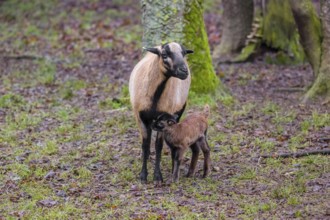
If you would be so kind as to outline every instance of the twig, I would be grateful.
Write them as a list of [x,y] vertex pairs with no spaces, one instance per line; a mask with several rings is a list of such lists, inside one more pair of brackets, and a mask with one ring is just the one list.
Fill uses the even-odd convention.
[[327,150],[317,150],[305,152],[295,153],[286,153],[280,154],[262,155],[259,157],[263,158],[290,158],[288,157],[297,158],[312,155],[318,155],[316,154],[326,155],[330,155],[330,149],[325,149]]
[[21,60],[25,59],[30,60],[39,60],[44,59],[43,57],[32,55],[19,55],[15,56],[5,56],[2,58],[6,59],[10,59]]

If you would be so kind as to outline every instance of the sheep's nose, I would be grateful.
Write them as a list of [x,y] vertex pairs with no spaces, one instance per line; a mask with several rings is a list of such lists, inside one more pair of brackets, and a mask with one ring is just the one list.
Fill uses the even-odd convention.
[[187,73],[188,71],[187,67],[186,66],[182,66],[178,68],[179,70],[179,71]]

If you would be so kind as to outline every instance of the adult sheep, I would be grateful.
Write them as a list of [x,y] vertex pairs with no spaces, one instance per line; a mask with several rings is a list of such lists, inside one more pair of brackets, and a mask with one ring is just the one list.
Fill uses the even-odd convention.
[[[130,98],[135,117],[142,140],[142,151],[143,163],[140,178],[143,183],[147,183],[147,163],[150,153],[151,133],[152,135],[151,122],[161,114],[165,113],[178,115],[178,121],[184,111],[191,81],[191,76],[185,56],[194,51],[186,49],[181,45],[175,42],[171,42],[163,45],[151,48],[146,48],[147,53],[143,59],[137,63],[130,76],[129,85]],[[163,146],[163,136],[162,132],[157,132],[155,148],[156,150],[156,159],[154,173],[154,181],[158,186],[163,180],[160,167],[161,154]]]

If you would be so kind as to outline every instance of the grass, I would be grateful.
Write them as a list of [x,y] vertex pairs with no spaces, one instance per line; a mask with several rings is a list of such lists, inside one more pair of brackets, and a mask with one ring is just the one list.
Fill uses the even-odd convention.
[[[119,80],[115,84],[110,68],[86,67],[86,63],[92,58],[98,61],[102,58],[102,53],[93,56],[85,53],[85,49],[120,51],[116,56],[120,62],[128,62],[126,55],[137,48],[140,44],[135,44],[141,34],[141,28],[130,18],[131,12],[101,6],[99,12],[93,8],[98,1],[84,1],[70,12],[61,10],[64,6],[55,0],[48,2],[37,0],[25,2],[11,0],[1,3],[0,12],[0,39],[5,50],[12,56],[27,54],[43,58],[30,60],[12,60],[1,70],[0,81],[0,219],[187,219],[236,219],[303,218],[325,215],[326,189],[314,185],[330,171],[329,157],[320,155],[297,158],[258,160],[258,155],[286,151],[310,150],[314,145],[321,146],[314,137],[325,133],[330,120],[328,112],[322,108],[308,108],[302,115],[300,107],[290,109],[270,99],[264,102],[241,101],[236,97],[215,93],[211,95],[190,93],[187,109],[197,110],[207,103],[212,107],[209,122],[208,138],[211,149],[212,169],[209,177],[202,179],[203,156],[198,160],[196,177],[184,178],[191,160],[184,160],[179,183],[156,188],[153,184],[154,148],[151,149],[151,160],[148,164],[148,185],[142,185],[138,179],[141,166],[140,140],[130,107],[127,82]],[[169,153],[163,153],[161,167],[164,181],[171,179],[171,162]],[[254,77],[245,70],[237,83],[241,86],[246,86],[252,82]],[[45,207],[39,203],[44,200],[56,201],[55,206]],[[129,6],[132,2],[113,1],[110,3]],[[117,70],[125,77],[126,68]],[[232,75],[236,73],[235,67],[229,67]],[[119,25],[114,32],[113,24]]]

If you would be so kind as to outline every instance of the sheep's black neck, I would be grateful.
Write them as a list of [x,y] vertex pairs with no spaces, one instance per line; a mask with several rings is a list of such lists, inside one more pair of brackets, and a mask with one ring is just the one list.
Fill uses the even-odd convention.
[[151,105],[150,109],[139,112],[141,120],[147,125],[150,125],[153,119],[157,118],[157,116],[164,112],[158,112],[157,109],[158,103],[160,99],[160,98],[164,91],[166,87],[166,83],[169,81],[167,80],[171,77],[165,77],[163,81],[158,85],[155,91],[154,95],[151,100]]
[[163,93],[165,89],[166,85],[167,82],[170,77],[166,76],[162,82],[158,85],[156,89],[153,97],[152,100],[151,110],[154,111],[158,110],[157,109],[157,106],[161,96]]

